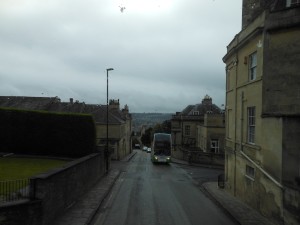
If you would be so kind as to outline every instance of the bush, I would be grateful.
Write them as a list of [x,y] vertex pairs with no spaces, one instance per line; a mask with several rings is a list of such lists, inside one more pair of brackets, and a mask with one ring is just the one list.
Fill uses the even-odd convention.
[[54,156],[79,157],[95,152],[96,140],[96,133],[95,124],[92,116],[84,114],[53,113],[42,111],[35,111],[11,109],[0,108],[0,122],[1,126],[0,135],[0,152],[11,152],[21,154],[47,155]]

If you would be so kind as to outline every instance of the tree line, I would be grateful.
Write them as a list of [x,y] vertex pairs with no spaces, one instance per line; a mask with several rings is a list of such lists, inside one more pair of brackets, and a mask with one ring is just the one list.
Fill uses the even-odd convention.
[[171,121],[169,120],[165,120],[165,121],[161,123],[157,123],[154,127],[150,127],[146,129],[144,134],[142,135],[141,140],[143,145],[150,146],[153,138],[154,133],[171,133]]

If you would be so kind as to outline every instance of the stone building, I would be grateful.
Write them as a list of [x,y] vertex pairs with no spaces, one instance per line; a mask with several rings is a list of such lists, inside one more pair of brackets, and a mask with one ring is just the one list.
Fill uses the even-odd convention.
[[198,124],[197,131],[197,146],[195,146],[202,150],[200,151],[207,152],[218,154],[224,154],[225,129],[225,122],[224,113],[206,113],[204,116],[204,120],[203,124],[199,125]]
[[[110,100],[108,107],[108,138],[110,150],[112,154],[111,157],[112,159],[119,160],[123,158],[132,152],[132,142],[131,138],[132,128],[132,120],[130,112],[129,114],[129,109],[126,104],[122,110],[120,107],[119,100]],[[106,115],[107,117],[106,110],[107,105],[102,105],[99,109],[97,114],[95,115],[95,119],[97,134],[97,142],[98,146],[106,146],[106,130],[107,122]]]
[[15,108],[33,110],[42,110],[52,112],[78,113],[91,114],[95,120],[96,130],[97,145],[104,149],[107,138],[106,128],[108,122],[108,138],[110,152],[112,153],[110,158],[120,160],[132,152],[131,144],[131,133],[132,121],[127,104],[123,109],[120,109],[119,100],[110,100],[108,108],[108,121],[107,123],[107,106],[105,105],[86,104],[83,102],[75,101],[71,98],[69,102],[63,102],[57,97],[33,97],[11,96],[0,96],[0,107]]
[[263,215],[278,223],[291,224],[299,224],[300,196],[300,113],[300,6],[300,0],[243,0],[242,29],[227,46],[227,52],[223,59],[226,66],[226,122],[225,169],[226,189],[231,193],[259,211]]
[[[224,119],[224,114],[219,107],[212,103],[212,98],[206,95],[200,104],[188,105],[182,112],[178,112],[172,116],[171,123],[171,132],[174,146],[172,152],[172,157],[180,159],[184,159],[184,154],[186,150],[191,151],[213,152],[216,153],[222,152],[223,150],[222,144],[224,143],[224,134],[225,130]],[[219,129],[224,131],[222,135],[221,133],[223,132],[215,131]]]

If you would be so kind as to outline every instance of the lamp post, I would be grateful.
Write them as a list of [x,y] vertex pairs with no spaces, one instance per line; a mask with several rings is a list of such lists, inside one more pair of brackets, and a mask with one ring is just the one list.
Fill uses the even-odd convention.
[[106,122],[106,146],[105,150],[106,160],[106,173],[108,173],[109,167],[109,150],[108,145],[109,147],[108,136],[108,111],[109,107],[108,98],[108,72],[113,70],[113,68],[108,68],[107,70],[106,68],[107,74],[107,107]]

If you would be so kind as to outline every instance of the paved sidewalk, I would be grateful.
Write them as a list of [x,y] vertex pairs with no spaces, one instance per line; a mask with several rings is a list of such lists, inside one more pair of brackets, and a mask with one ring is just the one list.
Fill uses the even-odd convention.
[[226,210],[236,221],[242,225],[271,225],[274,223],[271,223],[268,219],[264,217],[255,210],[235,197],[230,194],[223,189],[220,189],[217,182],[207,182],[202,185],[202,186],[209,195],[222,206],[222,208]]
[[[202,187],[206,194],[214,200],[218,204],[241,225],[275,225],[255,210],[240,200],[229,193],[223,189],[218,187],[218,182],[207,182],[202,184]],[[182,160],[172,159],[173,164],[174,163],[195,166],[201,166],[211,168],[221,168],[208,165],[192,164],[188,164],[188,162]]]
[[[118,163],[111,162],[114,165],[107,175],[103,176],[99,182],[95,185],[92,188],[89,192],[82,196],[82,198],[68,209],[65,214],[60,217],[55,221],[54,220],[53,225],[89,225],[97,212],[101,204],[109,193],[112,187],[119,176],[121,172],[121,167],[118,167]],[[131,154],[124,158],[121,162],[125,162],[130,160],[136,153],[134,150]]]

